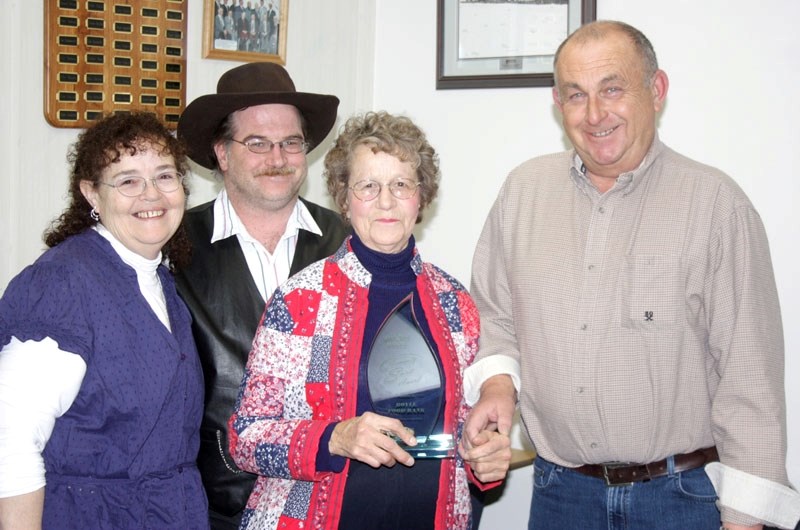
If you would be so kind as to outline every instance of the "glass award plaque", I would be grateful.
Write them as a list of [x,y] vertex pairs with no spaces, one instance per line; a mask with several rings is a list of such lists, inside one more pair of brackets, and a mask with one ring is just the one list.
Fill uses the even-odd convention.
[[443,432],[444,384],[441,365],[438,356],[429,344],[414,315],[413,300],[410,295],[394,309],[381,325],[368,355],[367,374],[368,387],[373,410],[378,414],[399,419],[405,427],[412,431],[418,441],[416,446],[408,446],[392,435],[402,448],[415,458],[447,458],[455,456],[455,438],[453,434]]

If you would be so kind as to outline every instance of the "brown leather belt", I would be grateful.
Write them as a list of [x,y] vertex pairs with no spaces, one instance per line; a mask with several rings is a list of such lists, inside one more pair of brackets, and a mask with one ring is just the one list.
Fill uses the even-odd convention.
[[[626,463],[598,465],[586,465],[572,469],[585,475],[605,480],[607,486],[625,485],[649,480],[665,476],[669,474],[666,458],[660,461],[647,464],[632,464]],[[719,460],[716,447],[709,447],[685,454],[674,455],[674,473],[691,470]]]

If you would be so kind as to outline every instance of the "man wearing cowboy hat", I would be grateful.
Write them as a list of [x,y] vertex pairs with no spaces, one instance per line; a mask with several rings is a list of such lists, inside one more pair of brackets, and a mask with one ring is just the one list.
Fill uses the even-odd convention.
[[190,157],[197,163],[220,174],[224,186],[215,200],[187,211],[184,222],[193,245],[192,264],[177,276],[178,289],[193,315],[193,329],[206,379],[206,406],[201,431],[201,444],[198,463],[209,500],[211,526],[215,529],[237,528],[255,477],[236,468],[228,452],[226,424],[232,412],[255,331],[268,298],[279,284],[307,265],[334,253],[347,233],[339,214],[298,197],[308,171],[306,153],[318,146],[335,124],[339,100],[335,96],[297,92],[286,70],[275,63],[248,63],[224,73],[217,84],[217,93],[201,96],[188,105],[178,123],[178,135],[188,144]]

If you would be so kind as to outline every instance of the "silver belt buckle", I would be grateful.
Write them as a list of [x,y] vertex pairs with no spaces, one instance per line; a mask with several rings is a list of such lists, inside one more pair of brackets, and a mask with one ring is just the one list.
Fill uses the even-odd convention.
[[604,477],[607,487],[632,486],[634,482],[616,483],[612,483],[609,474],[609,469],[628,467],[632,464],[631,463],[625,462],[614,462],[606,464],[602,464]]

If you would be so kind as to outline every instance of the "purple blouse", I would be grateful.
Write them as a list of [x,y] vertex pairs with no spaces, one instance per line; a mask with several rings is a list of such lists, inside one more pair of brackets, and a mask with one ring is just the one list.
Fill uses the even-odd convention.
[[195,462],[199,444],[199,428],[203,405],[203,378],[191,332],[191,317],[176,292],[171,274],[162,265],[158,272],[166,300],[172,333],[160,322],[140,292],[135,271],[121,260],[106,239],[90,229],[52,248],[10,282],[0,304],[0,348],[14,337],[21,341],[53,338],[61,349],[80,355],[88,367],[79,392],[70,409],[57,420],[50,439],[43,452],[46,474],[43,528],[208,528],[207,503]]

